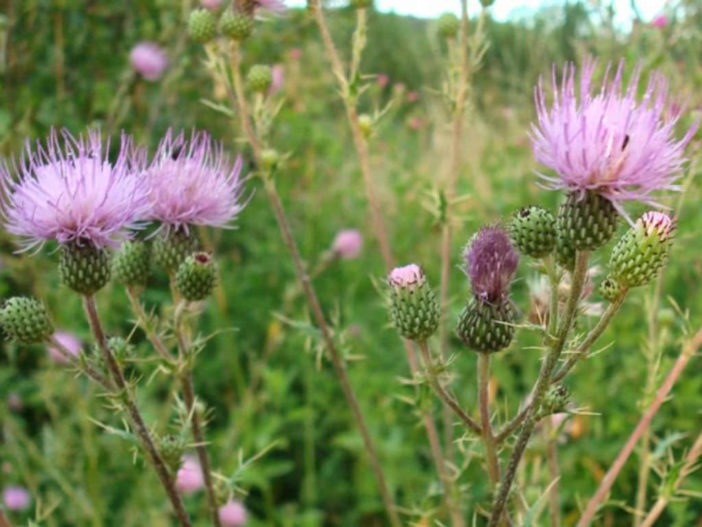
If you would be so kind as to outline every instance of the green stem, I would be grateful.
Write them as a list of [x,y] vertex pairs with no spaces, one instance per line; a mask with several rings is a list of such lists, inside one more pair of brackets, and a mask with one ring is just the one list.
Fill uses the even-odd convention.
[[490,421],[489,398],[489,383],[491,355],[487,353],[478,353],[478,396],[481,419],[481,434],[485,450],[488,475],[489,476],[492,490],[499,484],[500,475],[495,438],[494,438]]

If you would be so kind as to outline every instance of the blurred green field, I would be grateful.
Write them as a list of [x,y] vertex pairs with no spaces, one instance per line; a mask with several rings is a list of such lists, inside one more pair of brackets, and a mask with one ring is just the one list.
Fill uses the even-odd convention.
[[[212,412],[206,435],[216,470],[236,477],[253,526],[378,526],[387,524],[361,440],[297,285],[294,270],[259,181],[248,182],[253,195],[233,230],[202,232],[219,260],[222,286],[202,314],[198,329],[211,337],[195,368],[196,392]],[[437,480],[418,408],[440,408],[426,387],[415,402],[403,348],[389,322],[383,298],[384,266],[371,230],[359,166],[342,105],[313,20],[303,8],[259,24],[244,50],[244,67],[259,63],[283,65],[283,105],[270,139],[289,158],[276,179],[304,259],[314,269],[340,229],[358,228],[365,238],[359,258],[334,262],[313,280],[348,361],[350,376],[379,447],[381,459],[407,525],[429,526],[440,501]],[[183,22],[192,1],[93,2],[76,0],[8,0],[0,16],[0,154],[10,158],[20,153],[26,138],[43,138],[54,125],[77,133],[92,125],[116,136],[121,129],[153,148],[169,127],[206,129],[245,158],[248,170],[254,170],[249,151],[232,122],[203,103],[203,99],[224,103],[224,91],[206,75],[203,47],[188,41]],[[526,20],[486,23],[488,50],[472,82],[464,136],[453,254],[450,325],[456,320],[470,289],[459,265],[462,248],[481,224],[504,221],[523,204],[540,204],[554,210],[561,196],[539,188],[527,133],[534,118],[533,87],[555,65],[593,55],[604,63],[622,58],[649,71],[660,68],[688,107],[681,130],[699,115],[702,104],[702,6],[696,0],[677,0],[667,4],[668,25],[660,29],[640,20],[627,33],[614,26],[606,2],[573,2],[540,11]],[[94,386],[53,364],[42,347],[17,346],[3,340],[0,356],[0,489],[17,484],[29,488],[33,502],[28,511],[8,513],[15,525],[70,526],[170,526],[166,501],[155,477],[130,443],[95,423],[122,429],[121,418],[108,411]],[[433,284],[439,283],[441,229],[436,207],[449,165],[450,118],[440,92],[447,65],[445,44],[437,37],[435,22],[371,12],[363,72],[389,76],[385,88],[374,81],[359,103],[368,114],[395,99],[370,142],[373,168],[397,263],[421,262]],[[635,290],[599,345],[611,344],[598,356],[581,364],[567,382],[583,415],[572,417],[559,449],[564,525],[572,525],[652,397],[646,391],[652,286]],[[659,385],[685,338],[702,324],[700,236],[702,187],[695,139],[684,193],[665,199],[671,205],[682,203],[678,236],[665,276],[657,315],[662,354],[654,386]],[[45,300],[58,326],[91,342],[78,297],[58,282],[56,246],[47,245],[39,255],[17,254],[14,239],[1,230],[0,295],[32,294]],[[649,503],[702,428],[702,365],[696,356],[653,423],[653,464],[661,474],[650,476]],[[137,397],[150,424],[166,431],[174,416],[169,378],[153,371],[149,344],[133,323],[124,291],[111,284],[97,296],[109,333],[130,336],[141,358],[130,373],[143,375]],[[537,338],[523,331],[510,349],[497,357],[494,368],[498,415],[512,414],[538,374]],[[475,437],[458,443],[463,508],[468,519],[485,503],[487,484]],[[629,525],[636,494],[639,456],[634,454],[619,477],[597,525]],[[173,57],[164,78],[154,83],[137,78],[128,62],[129,50],[140,40],[157,40]],[[543,442],[536,438],[527,452],[528,467],[519,474],[528,504],[534,504],[548,485]],[[475,408],[475,355],[453,339],[455,393],[470,409]],[[702,525],[702,498],[672,502],[656,525],[682,527]],[[328,11],[332,34],[347,57],[354,12],[345,8]],[[143,299],[158,312],[169,300],[168,276],[156,271]],[[537,273],[523,260],[515,287],[517,302],[525,313],[530,308],[527,281]],[[184,498],[196,525],[208,525],[203,492]],[[702,491],[702,474],[688,477],[684,488]],[[241,469],[240,462],[265,450],[264,456]],[[548,525],[545,511],[533,525]]]

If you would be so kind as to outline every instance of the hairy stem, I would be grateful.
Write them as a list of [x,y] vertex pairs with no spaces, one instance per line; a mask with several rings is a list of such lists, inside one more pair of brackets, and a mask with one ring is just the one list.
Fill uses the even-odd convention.
[[50,344],[62,357],[66,361],[84,373],[94,381],[99,384],[108,391],[113,391],[114,387],[110,380],[84,361],[76,357],[67,350],[65,346],[52,335],[49,339]]
[[107,340],[101,325],[94,296],[84,296],[83,305],[93,334],[103,355],[111,376],[122,397],[134,429],[149,457],[172,505],[181,527],[191,527],[191,523],[180,497],[177,492],[167,467],[160,455],[127,384],[120,366],[107,345]]
[[133,312],[137,318],[137,322],[154,348],[165,361],[171,362],[172,358],[167,348],[151,326],[147,315],[139,299],[138,295],[131,287],[127,287],[125,290]]
[[549,476],[550,480],[549,497],[549,508],[551,527],[561,527],[560,500],[560,487],[559,483],[560,475],[560,471],[558,459],[557,438],[557,430],[554,430],[552,416],[547,416],[544,420],[544,436],[546,443],[546,453]]
[[702,327],[682,349],[680,354],[663,383],[658,390],[651,404],[641,418],[639,422],[615,460],[601,481],[597,490],[588,503],[576,527],[585,527],[591,523],[599,505],[609,492],[619,473],[629,457],[643,433],[649,427],[652,420],[668,396],[671,390],[693,355],[702,344]]
[[536,425],[538,412],[548,387],[551,383],[551,376],[565,345],[569,333],[575,318],[578,304],[586,276],[589,253],[585,251],[577,251],[576,260],[571,282],[571,289],[557,337],[545,359],[533,391],[532,403],[527,409],[522,427],[509,460],[506,470],[502,478],[498,492],[494,501],[488,527],[497,527],[502,517],[511,488],[520,462],[532,433]]
[[500,476],[499,465],[497,455],[497,448],[490,421],[489,396],[489,386],[490,366],[491,356],[487,353],[478,353],[478,397],[481,420],[481,434],[485,450],[487,470],[491,485],[491,492],[499,484]]

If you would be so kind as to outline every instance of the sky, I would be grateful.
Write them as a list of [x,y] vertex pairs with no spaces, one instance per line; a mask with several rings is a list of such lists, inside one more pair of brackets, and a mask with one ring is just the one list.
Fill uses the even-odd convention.
[[[375,7],[382,11],[394,11],[399,14],[406,14],[421,17],[435,17],[444,12],[452,11],[458,14],[460,10],[460,0],[375,0]],[[490,8],[493,18],[497,20],[505,20],[511,17],[527,14],[541,6],[557,4],[560,0],[495,0],[494,5]],[[637,5],[643,19],[649,20],[662,11],[667,0],[638,0]],[[630,0],[612,0],[617,14],[617,23],[622,26],[629,26],[633,15],[630,5]],[[469,0],[469,11],[474,13],[479,10],[479,0]],[[302,6],[306,4],[306,0],[287,0],[286,3],[291,6]]]

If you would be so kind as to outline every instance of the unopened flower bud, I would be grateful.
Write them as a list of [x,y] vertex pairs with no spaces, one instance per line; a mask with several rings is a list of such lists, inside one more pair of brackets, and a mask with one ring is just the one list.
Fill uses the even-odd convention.
[[611,201],[594,191],[578,192],[569,192],[560,208],[557,222],[558,236],[563,238],[577,250],[595,250],[607,243],[615,233],[618,219],[618,213]]
[[246,509],[242,503],[231,499],[218,510],[218,516],[223,527],[243,527],[247,522],[247,517],[248,517]]
[[96,247],[90,243],[70,243],[61,246],[59,262],[59,275],[63,283],[73,290],[83,295],[92,295],[104,287],[110,279],[111,272],[110,255],[105,249]]
[[550,387],[544,397],[541,408],[540,415],[542,417],[563,412],[567,409],[570,399],[570,394],[568,389],[563,385],[559,384]]
[[424,272],[417,264],[411,264],[406,266],[393,269],[388,278],[388,283],[391,289],[390,302],[390,313],[394,325],[402,336],[408,339],[416,341],[425,341],[437,330],[440,316],[439,308],[436,296],[427,282]]
[[530,206],[522,209],[514,215],[509,227],[510,236],[513,242],[523,254],[536,258],[541,258],[549,254],[554,250],[556,243],[556,221],[554,216],[544,208],[536,206]]
[[182,462],[182,457],[186,446],[184,441],[181,437],[174,435],[166,435],[159,438],[158,445],[160,455],[170,470],[174,473],[178,471]]
[[459,318],[457,329],[457,334],[468,348],[479,352],[492,353],[502,350],[509,346],[514,337],[515,331],[514,323],[517,317],[516,311],[510,300],[500,301],[494,304],[473,297],[465,307]]
[[645,285],[652,281],[659,271],[667,262],[669,256],[670,246],[675,234],[676,226],[674,221],[664,213],[650,211],[645,213],[636,223],[618,242],[613,249],[610,261],[611,272],[622,285],[629,288]]
[[264,93],[270,88],[273,80],[272,71],[269,66],[260,64],[252,66],[247,75],[247,83],[251,90],[255,92]]
[[44,305],[36,299],[25,297],[11,297],[0,307],[0,326],[9,339],[20,344],[25,345],[42,342],[50,337],[55,332]]
[[366,114],[362,114],[358,116],[359,127],[361,132],[366,139],[372,135],[374,128],[374,120],[370,115]]
[[254,20],[252,17],[230,8],[224,11],[220,19],[220,29],[223,34],[237,41],[242,41],[249,37],[252,33],[254,28]]
[[216,36],[217,28],[215,15],[209,9],[201,8],[191,12],[188,21],[188,33],[191,39],[197,42],[205,43],[211,40]]
[[114,280],[123,285],[129,287],[144,287],[147,281],[150,273],[151,245],[141,241],[128,241],[123,243],[118,252],[114,255],[112,263],[112,276]]
[[269,170],[275,168],[278,164],[280,160],[280,154],[276,150],[271,148],[266,148],[261,154],[261,164],[264,169]]
[[437,22],[437,27],[439,35],[444,38],[454,38],[457,34],[460,28],[460,21],[457,16],[452,13],[447,12],[440,16]]
[[197,250],[198,245],[198,241],[192,230],[178,229],[164,229],[154,238],[152,250],[153,254],[153,258],[156,263],[169,273],[175,272],[183,261],[191,254]]
[[203,252],[198,252],[188,257],[180,266],[176,274],[176,286],[179,293],[187,300],[192,302],[203,300],[213,292],[217,279],[217,271],[215,262],[210,254]]

